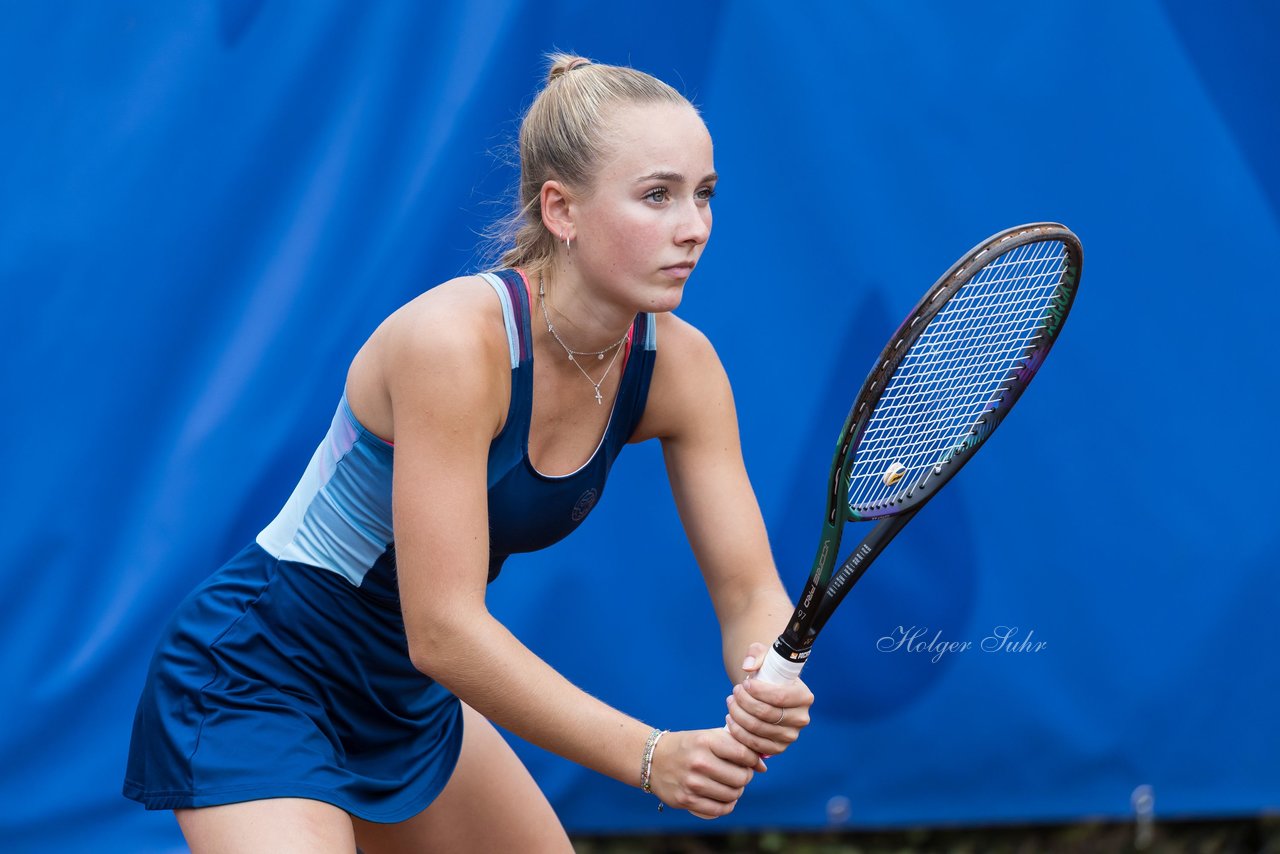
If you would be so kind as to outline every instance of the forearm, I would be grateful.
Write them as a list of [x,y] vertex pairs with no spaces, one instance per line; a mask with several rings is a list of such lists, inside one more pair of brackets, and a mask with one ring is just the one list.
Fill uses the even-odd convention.
[[416,665],[485,717],[529,742],[629,785],[639,785],[639,765],[647,736],[652,728],[596,699],[569,682],[524,645],[499,622],[486,613],[438,634],[428,642],[415,645],[426,652],[413,652]]
[[769,647],[783,630],[794,609],[793,605],[780,582],[761,586],[743,601],[742,605],[731,613],[721,615],[722,643],[722,652],[726,673],[735,685],[743,679],[743,659],[749,645],[757,642]]

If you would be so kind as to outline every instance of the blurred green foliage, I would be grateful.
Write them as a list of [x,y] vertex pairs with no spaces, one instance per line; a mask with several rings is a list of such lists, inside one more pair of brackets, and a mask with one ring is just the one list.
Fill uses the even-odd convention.
[[1112,852],[1148,852],[1152,854],[1280,854],[1280,815],[1247,820],[1217,821],[1155,822],[1150,839],[1140,848],[1135,825],[1102,822],[1059,825],[970,828],[942,828],[863,832],[842,831],[812,832],[771,831],[697,835],[662,835],[621,837],[574,836],[576,854],[1043,854],[1108,854]]

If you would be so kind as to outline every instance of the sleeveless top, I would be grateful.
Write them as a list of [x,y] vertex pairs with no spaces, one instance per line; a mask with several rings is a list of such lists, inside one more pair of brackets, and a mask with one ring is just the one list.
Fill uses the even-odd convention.
[[[508,555],[538,550],[556,543],[577,528],[600,499],[611,466],[639,422],[645,406],[656,353],[655,322],[653,314],[638,314],[625,344],[624,363],[618,394],[602,439],[589,460],[573,473],[553,477],[537,472],[527,454],[533,391],[532,337],[530,318],[531,291],[522,273],[509,269],[483,275],[501,301],[511,360],[511,398],[505,426],[489,447],[487,476],[490,537],[489,582],[497,577]],[[354,586],[377,598],[398,601],[391,509],[393,446],[367,430],[355,417],[343,394],[328,431],[292,494],[276,518],[255,539],[272,557],[309,565],[341,575]]]

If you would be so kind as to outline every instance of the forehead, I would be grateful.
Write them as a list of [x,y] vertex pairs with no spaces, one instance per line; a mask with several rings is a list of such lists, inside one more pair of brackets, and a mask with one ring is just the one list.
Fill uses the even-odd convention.
[[684,104],[660,103],[625,106],[617,109],[610,121],[609,146],[610,152],[601,165],[601,174],[613,177],[633,177],[660,169],[674,170],[689,175],[694,181],[713,171],[713,150],[711,137],[701,118],[691,106]]

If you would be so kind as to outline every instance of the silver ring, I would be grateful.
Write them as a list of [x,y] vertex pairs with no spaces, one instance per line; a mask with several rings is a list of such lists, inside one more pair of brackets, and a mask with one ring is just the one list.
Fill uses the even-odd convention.
[[780,715],[777,721],[773,722],[775,726],[780,725],[785,715],[785,709],[780,711]]

